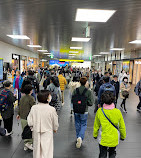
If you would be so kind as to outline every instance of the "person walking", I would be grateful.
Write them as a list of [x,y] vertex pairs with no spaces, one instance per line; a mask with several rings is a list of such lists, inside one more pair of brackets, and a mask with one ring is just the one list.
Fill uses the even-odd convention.
[[[35,100],[33,96],[31,96],[33,87],[31,86],[33,85],[29,84],[27,86],[26,84],[23,91],[25,95],[23,96],[22,97],[20,101],[19,107],[18,111],[17,120],[20,119],[21,119],[21,124],[23,131],[26,125],[27,127],[28,122],[27,124],[27,117],[30,111],[32,106],[35,105]],[[24,149],[25,151],[29,149],[32,150],[33,150],[33,140],[31,139],[25,139],[24,142]]]
[[120,95],[121,99],[123,99],[121,104],[120,107],[123,111],[123,112],[127,113],[126,106],[126,100],[129,96],[129,92],[131,88],[130,83],[129,85],[128,78],[126,77],[124,77],[122,82],[120,86]]
[[103,93],[101,97],[102,102],[104,103],[102,108],[98,108],[100,109],[97,111],[94,123],[93,137],[96,139],[98,139],[99,145],[100,155],[99,153],[99,158],[107,158],[107,153],[109,153],[109,158],[115,158],[116,156],[116,148],[119,143],[119,139],[124,140],[126,137],[126,129],[123,117],[119,109],[116,109],[114,104],[115,100],[115,97],[113,93],[109,91],[107,91]]
[[65,86],[67,83],[67,82],[64,76],[63,77],[63,72],[61,71],[60,70],[58,78],[59,80],[61,90],[62,96],[62,107],[64,104],[64,94]]
[[113,77],[113,81],[112,79],[111,83],[115,88],[116,92],[116,96],[115,105],[116,106],[119,94],[120,86],[118,81],[118,77],[119,76],[115,75]]
[[14,110],[14,106],[13,104],[16,100],[16,98],[10,90],[11,88],[11,82],[7,80],[7,81],[4,82],[4,86],[5,88],[2,92],[3,94],[1,95],[5,96],[4,102],[5,101],[6,101],[5,104],[7,104],[7,107],[4,111],[4,108],[2,112],[1,110],[2,119],[3,117],[4,127],[7,131],[8,132],[7,135],[8,136],[13,134],[12,128],[13,126],[13,120]]
[[[70,90],[70,98],[72,98],[72,94],[75,89],[81,86],[80,83],[80,82],[79,78],[75,77],[73,77],[73,79],[69,84],[68,86]],[[71,114],[73,114],[73,105],[71,102],[70,106],[71,104]]]
[[21,97],[21,93],[20,90],[23,82],[23,78],[20,74],[20,71],[16,71],[16,74],[14,78],[13,85],[14,90],[14,94],[17,95],[18,103],[18,105]]
[[61,103],[61,101],[62,95],[61,97],[61,92],[60,85],[58,88],[58,83],[55,77],[51,77],[50,79],[50,83],[47,87],[47,90],[49,90],[51,94],[52,98],[50,103],[48,103],[52,106],[58,111],[61,109],[61,105],[60,107]]
[[88,111],[88,106],[92,106],[93,104],[93,97],[91,91],[86,88],[85,85],[87,81],[87,78],[86,77],[82,77],[80,80],[80,82],[81,86],[79,88],[75,89],[72,95],[72,97],[71,101],[73,104],[74,115],[75,121],[76,136],[77,138],[76,148],[81,148],[82,142],[84,140],[85,132],[87,128]]
[[39,104],[33,106],[27,118],[28,124],[32,129],[33,133],[33,142],[34,146],[33,151],[33,158],[53,158],[53,132],[56,133],[58,129],[59,126],[58,121],[58,116],[56,112],[55,108],[50,106],[49,103],[51,100],[51,95],[49,91],[47,90],[43,90],[39,92],[37,96]]
[[137,84],[135,88],[135,92],[136,94],[139,98],[139,103],[137,107],[137,111],[141,111],[141,79]]

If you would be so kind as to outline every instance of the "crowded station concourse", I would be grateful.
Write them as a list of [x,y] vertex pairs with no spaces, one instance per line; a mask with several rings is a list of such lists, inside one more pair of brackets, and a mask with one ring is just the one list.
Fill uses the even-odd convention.
[[108,0],[74,0],[70,1],[64,0],[30,0],[26,1],[22,0],[1,0],[0,3],[0,102],[0,158],[126,158],[137,158],[141,157],[141,152],[140,148],[141,142],[141,61],[141,29],[140,25],[141,5],[141,1],[137,0],[124,0],[120,1]]

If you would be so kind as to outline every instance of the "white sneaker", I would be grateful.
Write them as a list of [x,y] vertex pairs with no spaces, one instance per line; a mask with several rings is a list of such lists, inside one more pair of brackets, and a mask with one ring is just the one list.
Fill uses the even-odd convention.
[[64,106],[64,102],[63,101],[62,106]]
[[13,132],[12,130],[9,134],[7,130],[6,129],[6,133],[5,136],[9,136],[13,134]]
[[27,149],[25,148],[32,150],[33,150],[33,145],[28,143],[26,143],[24,149]]
[[80,149],[78,148],[81,148],[82,142],[82,138],[80,137],[77,139],[76,148]]
[[24,151],[27,151],[28,149],[25,145],[24,147]]

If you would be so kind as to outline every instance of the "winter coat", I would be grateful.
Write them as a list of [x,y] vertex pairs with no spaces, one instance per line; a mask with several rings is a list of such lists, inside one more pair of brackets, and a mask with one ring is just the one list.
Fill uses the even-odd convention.
[[112,79],[111,84],[115,87],[116,93],[117,94],[119,94],[120,86],[118,81],[116,82],[113,80]]
[[124,83],[123,81],[120,86],[120,95],[121,99],[125,99],[125,97],[123,97],[122,92],[124,91],[128,91],[129,92],[131,88],[130,84],[129,83],[125,84]]
[[[141,79],[137,84],[135,88],[135,92],[137,96],[141,97]],[[139,91],[139,89],[140,89],[140,90]]]
[[65,86],[67,83],[67,82],[65,78],[61,73],[58,77],[60,85],[61,91],[64,91],[65,90]]
[[[104,115],[100,107],[96,114],[94,125],[93,137],[96,138],[98,137],[99,144],[103,146],[110,147],[116,147],[119,143],[119,133],[117,129],[110,123]],[[121,113],[119,109],[113,108],[115,109],[103,109],[106,115],[111,121],[115,126],[118,126],[120,133],[120,137],[121,139],[125,139],[126,137],[126,129],[124,121]]]
[[75,89],[81,86],[80,82],[75,82],[71,81],[68,86],[70,89],[71,95]]
[[[23,77],[20,76],[19,79],[19,90],[21,88],[23,81]],[[13,88],[15,88],[16,76],[14,78],[13,84]]]

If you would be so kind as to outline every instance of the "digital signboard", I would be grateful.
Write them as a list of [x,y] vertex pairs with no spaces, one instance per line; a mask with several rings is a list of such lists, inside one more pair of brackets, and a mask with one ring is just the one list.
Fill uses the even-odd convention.
[[62,67],[63,66],[69,65],[69,62],[62,62],[58,60],[50,60],[49,63],[49,65]]
[[3,80],[3,59],[0,58],[0,80]]

